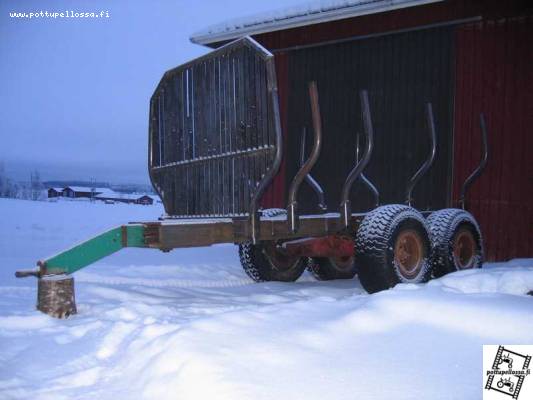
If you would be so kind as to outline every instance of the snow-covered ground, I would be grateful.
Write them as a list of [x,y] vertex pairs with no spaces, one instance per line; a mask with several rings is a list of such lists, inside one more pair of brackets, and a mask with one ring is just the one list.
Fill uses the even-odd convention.
[[525,295],[533,288],[533,260],[515,260],[507,263],[486,265],[482,270],[459,272],[423,285],[404,285],[370,296],[365,293],[357,280],[316,282],[306,273],[297,283],[252,283],[241,270],[234,245],[222,245],[209,248],[176,250],[167,254],[145,249],[127,249],[75,274],[79,314],[66,320],[57,320],[35,311],[36,281],[32,278],[18,280],[13,277],[14,270],[32,268],[35,261],[116,224],[157,218],[162,211],[160,207],[61,201],[56,203],[0,199],[0,399],[292,399],[482,399],[482,344],[533,344],[533,297]]

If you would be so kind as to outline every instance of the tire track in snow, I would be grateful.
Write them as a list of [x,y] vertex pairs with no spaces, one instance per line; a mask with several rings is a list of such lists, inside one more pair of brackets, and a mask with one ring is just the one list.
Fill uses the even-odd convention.
[[[255,284],[257,283],[248,278],[240,278],[216,280],[188,279],[151,279],[141,278],[119,277],[109,277],[93,274],[83,273],[76,277],[76,282],[109,285],[113,286],[128,285],[134,285],[158,288],[226,288],[239,287]],[[317,282],[311,277],[301,277],[297,282]]]
[[236,287],[254,284],[253,280],[247,279],[224,280],[218,281],[194,280],[181,280],[177,279],[169,280],[163,280],[139,278],[116,277],[88,276],[84,276],[76,279],[77,282],[85,283],[109,285],[113,286],[128,285],[132,285],[145,286],[157,288],[215,288]]

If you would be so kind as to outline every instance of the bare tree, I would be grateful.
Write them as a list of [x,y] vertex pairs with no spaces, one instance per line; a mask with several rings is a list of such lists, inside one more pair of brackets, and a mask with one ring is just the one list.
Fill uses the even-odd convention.
[[95,179],[91,179],[91,192],[90,201],[94,203],[96,191],[96,183]]
[[30,185],[30,199],[33,200],[41,200],[43,195],[43,186],[41,182],[40,175],[40,173],[36,170],[31,174]]
[[0,161],[0,197],[8,197],[6,196],[7,188],[7,178],[5,174],[5,170],[3,161]]
[[14,198],[17,197],[17,185],[11,181],[7,176],[5,170],[5,166],[3,161],[0,161],[0,197],[10,197]]
[[5,197],[14,198],[19,198],[19,191],[20,189],[18,184],[17,183],[13,183],[10,179],[7,179],[7,189]]

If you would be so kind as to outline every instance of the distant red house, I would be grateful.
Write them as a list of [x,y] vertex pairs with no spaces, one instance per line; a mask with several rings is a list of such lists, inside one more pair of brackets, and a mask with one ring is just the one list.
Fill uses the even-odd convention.
[[74,198],[89,198],[94,197],[107,191],[111,189],[99,188],[95,188],[75,186],[68,186],[63,189],[62,194],[63,192],[63,197]]
[[48,192],[48,198],[52,198],[61,197],[63,196],[63,189],[61,188],[49,188],[47,192]]
[[109,188],[96,188],[76,186],[68,186],[64,188],[48,188],[48,198],[64,197],[69,198],[94,198],[92,199],[112,203],[124,203],[129,204],[152,205],[154,202],[154,197],[144,194],[119,193]]
[[95,199],[107,202],[118,203],[134,204],[149,205],[153,205],[154,199],[148,195],[141,194],[119,193],[114,192],[112,193],[105,193],[100,195],[96,195]]
[[154,201],[153,198],[147,195],[144,195],[140,197],[135,201],[136,204],[147,205],[152,205]]

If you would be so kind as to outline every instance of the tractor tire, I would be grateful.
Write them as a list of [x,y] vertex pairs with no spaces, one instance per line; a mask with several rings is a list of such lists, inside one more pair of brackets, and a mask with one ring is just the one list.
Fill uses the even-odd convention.
[[297,280],[302,274],[306,267],[306,261],[304,257],[290,257],[279,250],[276,242],[270,241],[266,241],[256,244],[246,242],[239,245],[239,256],[241,264],[245,272],[250,278],[256,282],[273,281],[291,282]]
[[483,258],[483,244],[482,237],[478,223],[472,215],[466,211],[461,209],[444,209],[434,212],[428,217],[427,222],[430,231],[430,235],[432,246],[432,253],[430,258],[433,268],[433,273],[435,277],[441,277],[448,273],[464,269],[479,268],[482,266]]
[[353,279],[357,272],[357,267],[355,263],[355,253],[350,257],[312,257],[308,258],[308,269],[317,280],[323,281],[341,279]]
[[358,268],[358,276],[363,287],[368,293],[373,293],[393,287],[399,283],[420,283],[428,281],[431,275],[429,232],[423,217],[416,209],[403,205],[386,205],[374,209],[365,216],[356,233],[356,252],[355,261]]

